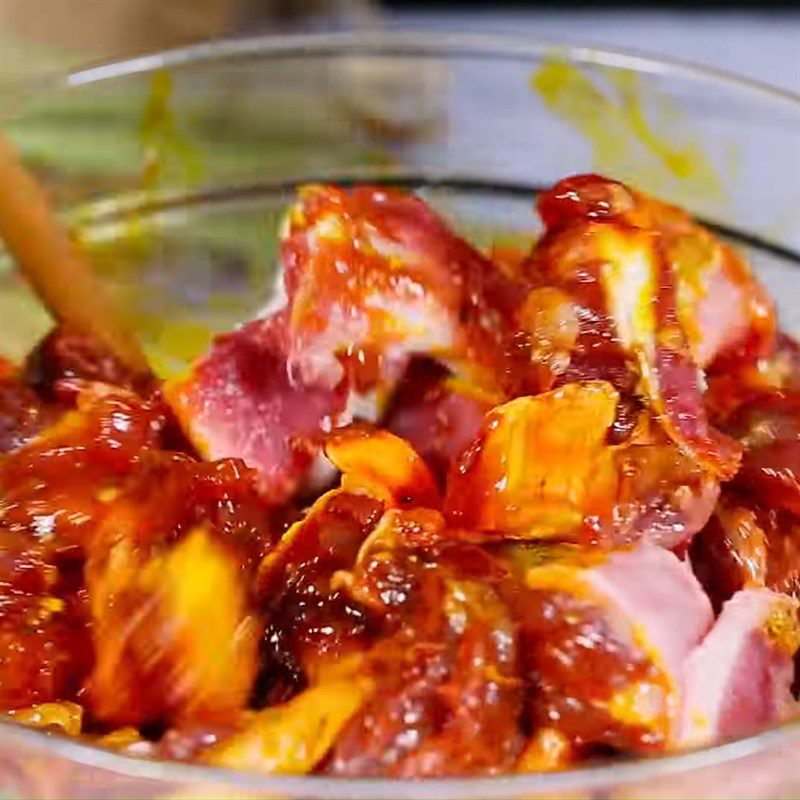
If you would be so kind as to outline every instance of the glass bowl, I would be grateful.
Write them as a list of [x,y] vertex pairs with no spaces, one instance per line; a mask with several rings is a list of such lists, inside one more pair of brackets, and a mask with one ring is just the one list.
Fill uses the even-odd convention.
[[[204,349],[213,333],[230,328],[269,304],[274,283],[276,232],[282,209],[296,184],[317,181],[368,181],[403,185],[420,191],[476,243],[527,241],[539,230],[531,206],[537,190],[572,172],[602,171],[684,206],[744,250],[777,301],[785,330],[800,335],[800,97],[741,78],[644,55],[510,37],[400,33],[258,38],[206,44],[84,69],[5,92],[2,105],[4,132],[15,140],[25,160],[45,178],[55,201],[142,338],[159,373],[172,375]],[[233,773],[192,765],[136,759],[7,722],[0,723],[0,796],[62,798],[183,797],[384,798],[704,797],[800,797],[800,723],[795,722],[715,747],[643,760],[618,760],[564,772],[477,779],[423,780],[358,780]],[[0,258],[0,351],[21,358],[51,322],[6,258]]]

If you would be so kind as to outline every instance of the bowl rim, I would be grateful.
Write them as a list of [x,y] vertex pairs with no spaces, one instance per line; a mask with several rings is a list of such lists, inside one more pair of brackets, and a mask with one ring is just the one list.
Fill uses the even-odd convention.
[[[373,800],[464,798],[497,798],[610,786],[677,774],[728,763],[794,741],[800,742],[800,718],[737,740],[645,758],[607,760],[564,771],[502,775],[491,777],[405,779],[345,778],[316,775],[273,775],[125,755],[91,743],[30,728],[7,718],[0,720],[0,756],[13,741],[84,766],[105,770],[120,776],[180,784],[201,784],[257,791],[294,798]],[[683,60],[660,57],[633,50],[610,48],[514,34],[436,33],[404,29],[394,31],[267,35],[207,42],[82,67],[59,77],[61,84],[70,89],[168,68],[189,67],[221,61],[251,58],[343,57],[356,55],[494,58],[532,60],[555,55],[578,64],[608,67],[665,76],[673,76],[748,94],[794,112],[800,112],[800,94],[743,76]]]
[[202,62],[242,59],[250,57],[345,56],[356,54],[369,54],[389,57],[407,54],[440,56],[498,57],[523,60],[557,55],[582,64],[608,67],[659,75],[669,75],[758,95],[763,99],[800,110],[800,93],[736,73],[697,62],[657,55],[631,48],[616,48],[544,37],[504,33],[456,32],[432,32],[404,28],[385,31],[366,31],[277,35],[271,34],[200,42],[186,46],[132,56],[124,59],[85,65],[62,76],[69,88],[166,68],[178,68]]
[[229,789],[269,792],[269,796],[313,800],[446,800],[469,799],[494,800],[543,794],[548,795],[572,790],[597,789],[683,774],[709,767],[718,767],[794,741],[800,746],[800,719],[792,719],[779,726],[743,738],[654,757],[607,760],[564,771],[503,774],[491,777],[405,778],[347,778],[323,775],[271,775],[248,771],[127,755],[63,735],[52,734],[11,721],[0,722],[0,755],[15,739],[31,749],[41,750],[80,765],[104,770],[125,777],[190,786],[199,784]]

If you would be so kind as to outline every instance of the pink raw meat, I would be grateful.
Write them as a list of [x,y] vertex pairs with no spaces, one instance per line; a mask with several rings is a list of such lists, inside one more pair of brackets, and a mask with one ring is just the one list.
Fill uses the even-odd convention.
[[800,643],[800,624],[797,619],[798,603],[788,596],[765,589],[747,589],[738,592],[726,603],[712,630],[687,661],[685,672],[685,697],[681,739],[686,744],[698,745],[751,733],[758,729],[799,713],[800,707],[792,696],[793,656]]

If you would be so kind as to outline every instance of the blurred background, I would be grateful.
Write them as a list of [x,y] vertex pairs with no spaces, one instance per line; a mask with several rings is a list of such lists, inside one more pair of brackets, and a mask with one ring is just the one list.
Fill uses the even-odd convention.
[[[789,272],[777,254],[800,253],[800,106],[773,93],[649,62],[595,55],[581,48],[550,48],[549,41],[635,50],[717,68],[800,95],[800,15],[795,2],[705,3],[518,2],[444,3],[399,0],[0,0],[0,122],[26,162],[39,176],[106,283],[114,289],[162,375],[177,372],[218,333],[254,316],[268,302],[274,282],[276,232],[293,185],[308,180],[350,180],[403,175],[431,201],[479,245],[529,240],[536,232],[530,197],[535,189],[575,171],[603,171],[689,208],[694,214],[780,246],[758,253],[759,268],[775,287],[789,274],[787,326],[800,331],[795,255]],[[165,68],[158,58],[110,71],[73,69],[182,45],[254,35],[424,29],[429,44],[339,52],[325,41],[275,57],[267,46],[233,59],[196,56]],[[21,357],[51,324],[34,296],[0,252],[0,335],[5,352]],[[436,53],[440,34],[465,32],[527,36],[537,56],[507,58],[500,43],[489,58],[459,51]]]
[[735,2],[574,2],[427,2],[423,0],[179,0],[0,0],[0,71],[4,84],[33,74],[210,39],[256,33],[400,27],[452,30],[508,31],[573,41],[639,49],[735,72],[800,93],[800,13],[796,0]]

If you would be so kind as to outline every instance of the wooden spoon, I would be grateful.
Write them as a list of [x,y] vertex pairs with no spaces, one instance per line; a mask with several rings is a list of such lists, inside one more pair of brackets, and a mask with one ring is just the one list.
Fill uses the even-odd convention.
[[0,236],[17,262],[21,271],[54,317],[74,331],[87,334],[103,343],[124,364],[136,374],[150,374],[147,361],[135,337],[123,327],[108,295],[95,278],[89,265],[56,217],[39,182],[20,162],[13,146],[0,135]]

